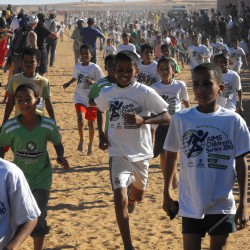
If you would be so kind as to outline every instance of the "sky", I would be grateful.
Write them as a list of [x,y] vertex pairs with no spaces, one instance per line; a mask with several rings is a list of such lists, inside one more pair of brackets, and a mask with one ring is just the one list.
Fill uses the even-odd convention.
[[[1,0],[0,3],[0,5],[5,5],[9,4],[16,5],[37,5],[52,4],[57,3],[74,2],[81,2],[81,0]],[[117,1],[123,2],[123,0],[89,0],[91,2],[119,2]],[[126,2],[133,1],[141,1],[139,0],[125,0]],[[82,0],[87,2],[88,0]]]

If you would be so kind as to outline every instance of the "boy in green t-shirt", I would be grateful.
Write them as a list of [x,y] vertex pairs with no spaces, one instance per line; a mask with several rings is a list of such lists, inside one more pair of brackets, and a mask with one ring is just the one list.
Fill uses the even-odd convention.
[[37,225],[31,235],[33,237],[35,250],[42,249],[45,236],[49,231],[46,220],[47,210],[47,206],[49,198],[49,191],[51,187],[52,179],[52,169],[47,149],[47,142],[49,141],[53,143],[56,151],[58,164],[62,165],[64,169],[70,168],[67,161],[64,157],[64,149],[61,140],[61,136],[54,120],[53,119],[36,114],[36,105],[40,102],[38,86],[30,83],[26,84],[22,84],[16,89],[15,96],[17,105],[21,112],[21,114],[9,120],[3,124],[0,136],[0,157],[4,158],[4,147],[10,145],[14,155],[14,162],[23,172],[28,182],[33,195],[37,202],[38,206],[41,211],[41,215],[39,216]]

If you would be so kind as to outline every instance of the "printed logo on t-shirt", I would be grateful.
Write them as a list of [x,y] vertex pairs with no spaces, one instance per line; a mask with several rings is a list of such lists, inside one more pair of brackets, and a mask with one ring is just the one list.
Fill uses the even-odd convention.
[[113,128],[121,128],[121,124],[124,124],[124,128],[127,129],[133,129],[138,128],[141,126],[139,125],[131,125],[124,122],[123,117],[125,113],[131,112],[136,114],[140,114],[142,111],[142,107],[140,106],[134,101],[130,99],[125,99],[124,97],[124,101],[120,101],[118,100],[109,102],[109,120],[111,124],[109,125]]
[[26,144],[26,150],[17,150],[16,152],[16,156],[20,158],[35,159],[43,156],[43,152],[41,151],[36,150],[37,147],[35,143],[31,141]]
[[[232,154],[234,147],[231,140],[228,138],[227,134],[220,129],[216,127],[210,126],[198,126],[196,130],[190,130],[184,133],[183,138],[182,136],[183,150],[188,159],[196,157],[202,154],[203,152],[207,154],[205,158],[207,161],[209,168],[222,169],[226,169],[228,161]],[[201,158],[197,161],[196,159],[196,167],[200,168],[204,167],[204,159]]]
[[142,73],[139,73],[137,77],[137,81],[143,84],[148,85],[148,86],[157,81],[155,77],[151,75],[144,72],[140,72]]
[[86,73],[78,73],[78,79],[77,83],[80,88],[85,89],[90,89],[91,85],[91,83],[87,80],[93,80],[92,76]]
[[3,201],[0,201],[0,215],[4,215],[6,213],[6,209],[5,205]]
[[232,95],[233,95],[232,85],[226,81],[223,82],[224,88],[222,93],[223,97],[228,98]]
[[168,109],[169,114],[171,115],[175,114],[176,111],[179,111],[179,109],[177,105],[179,104],[179,100],[176,95],[175,93],[165,93],[160,96],[169,104]]

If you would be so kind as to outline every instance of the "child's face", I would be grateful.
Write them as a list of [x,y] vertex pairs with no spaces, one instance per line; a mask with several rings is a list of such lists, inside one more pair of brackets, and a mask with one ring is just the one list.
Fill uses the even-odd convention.
[[20,110],[22,114],[26,114],[35,113],[36,107],[36,106],[39,102],[39,98],[35,96],[35,94],[32,90],[27,88],[28,89],[19,90],[16,94],[16,101],[17,105]]
[[192,39],[193,45],[198,46],[199,44],[199,38],[196,36],[195,35]]
[[232,44],[233,48],[237,48],[238,46],[238,41],[233,41]]
[[148,64],[152,63],[154,56],[154,50],[152,49],[145,49],[142,54],[142,59],[144,64]]
[[120,86],[125,87],[132,83],[131,82],[135,80],[139,71],[137,66],[132,61],[126,60],[121,60],[116,63],[116,77],[117,81]]
[[170,62],[161,62],[159,66],[158,72],[164,83],[170,83],[173,77],[173,70],[170,64],[168,63]]
[[127,36],[123,36],[122,39],[123,40],[123,44],[127,45],[128,43],[129,45],[129,37]]
[[37,67],[39,66],[40,62],[38,61],[37,60],[35,55],[24,55],[23,60],[23,66],[25,74],[32,75],[35,73]]
[[111,40],[108,39],[107,41],[107,45],[110,46],[111,44]]
[[92,56],[90,51],[88,50],[90,49],[84,48],[80,51],[81,62],[84,64],[88,65],[90,62]]
[[208,71],[204,70],[200,70],[202,71],[194,72],[193,77],[193,87],[194,95],[200,106],[205,106],[211,104],[211,103],[216,101],[217,97],[218,94],[221,89],[220,83],[218,81],[215,75],[214,71],[210,70]]
[[164,56],[169,57],[170,53],[170,49],[168,48],[163,48],[162,50],[161,48],[161,52],[162,56]]
[[219,66],[222,72],[222,73],[226,73],[228,70],[229,66],[229,62],[228,60],[223,58],[220,58],[216,60],[215,63],[215,64]]
[[106,71],[107,71],[108,75],[109,76],[113,78],[115,78],[116,73],[115,66],[115,62],[111,60],[109,61],[108,61],[105,67]]

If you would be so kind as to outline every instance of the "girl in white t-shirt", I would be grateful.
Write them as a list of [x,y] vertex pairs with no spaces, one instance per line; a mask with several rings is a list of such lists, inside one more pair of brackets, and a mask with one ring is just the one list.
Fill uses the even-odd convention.
[[[182,102],[187,109],[190,105],[189,102],[189,98],[186,85],[183,81],[175,80],[174,78],[176,70],[176,65],[175,61],[170,58],[162,57],[158,62],[157,69],[160,76],[162,80],[151,85],[152,88],[156,90],[156,91],[169,105],[168,109],[170,115],[174,115],[176,111],[180,111],[182,107]],[[154,155],[156,158],[160,153],[160,161],[163,177],[165,174],[164,170],[165,166],[165,155],[163,147],[164,142],[168,131],[169,125],[158,125],[158,126],[155,132]],[[176,170],[172,185],[174,189],[178,187],[178,174]]]
[[107,40],[107,44],[108,45],[104,46],[103,51],[103,59],[109,55],[113,54],[113,56],[116,52],[116,48],[113,44],[112,40],[109,38]]
[[77,85],[75,90],[74,99],[77,116],[78,130],[79,135],[80,139],[77,149],[82,152],[83,150],[84,137],[83,136],[84,121],[85,117],[88,121],[89,133],[89,141],[87,155],[91,155],[93,152],[92,148],[93,144],[94,134],[95,129],[94,127],[94,123],[96,119],[97,111],[97,107],[90,107],[88,101],[88,95],[90,91],[91,86],[95,83],[95,81],[100,79],[104,77],[104,75],[100,67],[96,64],[90,62],[92,56],[90,48],[88,45],[81,45],[80,52],[81,62],[75,65],[73,74],[71,80],[63,85],[64,90],[73,83],[77,81]]

